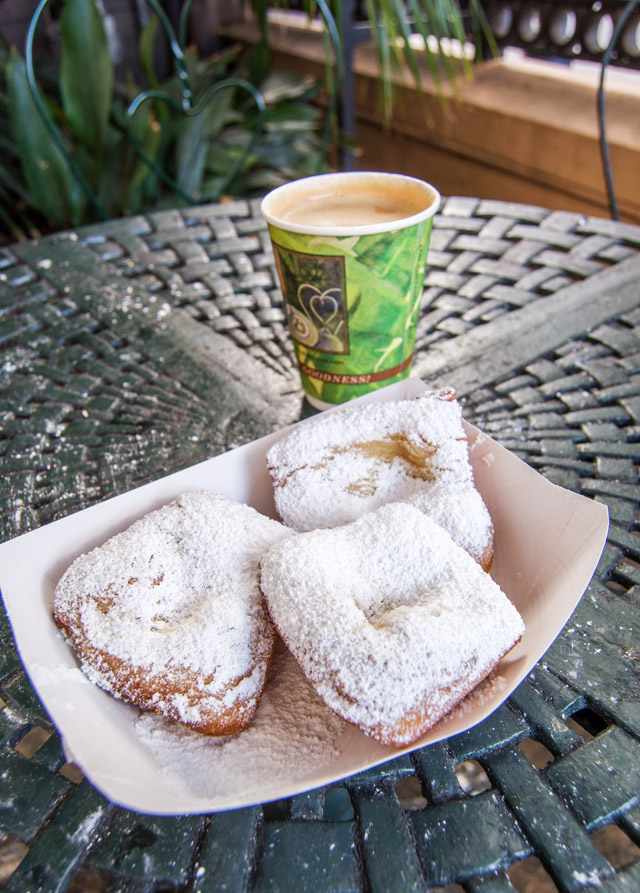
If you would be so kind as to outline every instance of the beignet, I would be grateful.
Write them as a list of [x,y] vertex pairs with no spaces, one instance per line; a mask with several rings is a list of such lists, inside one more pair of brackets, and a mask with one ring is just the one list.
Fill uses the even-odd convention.
[[386,503],[407,500],[445,527],[454,539],[488,570],[493,556],[493,529],[490,514],[475,487],[461,411],[452,389],[446,388],[439,391],[430,391],[417,398],[349,406],[316,417],[298,426],[268,450],[267,463],[274,486],[274,500],[279,515],[286,525],[299,532],[334,527],[352,521]]
[[54,596],[54,619],[76,652],[83,670],[93,682],[118,697],[209,735],[228,735],[243,729],[250,721],[263,688],[275,636],[259,587],[257,562],[265,548],[291,534],[284,526],[249,508],[207,491],[185,493],[174,501],[145,516],[92,551],[77,558],[59,580]]
[[472,483],[454,483],[438,482],[424,490],[419,491],[407,498],[406,503],[414,506],[447,531],[457,545],[464,549],[487,573],[492,565],[494,551],[494,532],[490,514],[479,492]]
[[501,589],[441,527],[412,506],[393,502],[342,527],[299,534],[269,548],[261,559],[261,587],[277,629],[319,695],[336,713],[385,745],[403,746],[414,742],[489,674],[507,652],[519,641],[524,629],[521,617]]

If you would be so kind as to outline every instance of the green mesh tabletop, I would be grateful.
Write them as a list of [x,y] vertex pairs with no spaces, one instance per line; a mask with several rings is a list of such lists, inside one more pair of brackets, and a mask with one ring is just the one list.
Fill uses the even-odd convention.
[[[151,817],[109,804],[66,759],[60,739],[28,682],[3,615],[0,660],[0,879],[9,891],[418,891],[604,891],[632,893],[640,889],[640,578],[638,461],[640,457],[640,227],[503,202],[450,197],[435,220],[413,370],[428,383],[453,385],[463,404],[465,417],[556,484],[608,505],[610,535],[595,576],[568,624],[525,682],[487,721],[464,733],[330,786],[282,801],[208,816]],[[299,419],[305,411],[267,235],[256,203],[237,201],[116,221],[0,249],[0,540],[6,540],[261,436]]]

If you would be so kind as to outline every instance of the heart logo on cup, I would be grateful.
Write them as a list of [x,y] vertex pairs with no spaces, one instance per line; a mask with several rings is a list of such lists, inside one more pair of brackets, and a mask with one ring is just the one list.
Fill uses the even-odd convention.
[[311,297],[309,304],[311,311],[318,321],[323,323],[328,327],[338,313],[339,307],[337,300],[327,292]]
[[337,288],[329,288],[322,292],[316,287],[310,284],[302,284],[298,290],[298,297],[302,305],[307,309],[309,314],[323,327],[331,328],[331,323],[335,320],[340,321],[341,297],[341,290]]
[[313,346],[318,350],[334,353],[342,353],[345,349],[345,344],[341,333],[344,328],[344,321],[342,317],[342,292],[340,288],[331,287],[323,291],[307,282],[298,287],[298,300],[308,319],[317,326],[317,340]]

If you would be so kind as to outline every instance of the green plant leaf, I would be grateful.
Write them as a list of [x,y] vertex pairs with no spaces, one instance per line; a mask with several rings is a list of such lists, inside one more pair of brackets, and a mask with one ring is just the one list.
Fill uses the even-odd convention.
[[490,55],[495,56],[499,55],[499,49],[489,21],[486,15],[480,0],[470,0],[470,5],[472,16],[472,27],[476,52],[476,60],[482,59],[483,41],[486,41],[487,47]]
[[[142,150],[151,161],[157,161],[162,139],[162,128],[153,115],[151,107],[147,106],[146,113],[143,109],[137,120],[133,125],[133,132]],[[127,197],[139,190],[151,174],[151,170],[147,162],[143,160],[134,153],[134,163],[127,180]]]
[[391,38],[389,27],[389,19],[384,14],[379,14],[375,0],[366,0],[367,14],[375,37],[376,49],[380,71],[380,78],[381,98],[384,120],[388,122],[390,118],[392,107],[392,99],[393,87],[391,54],[390,50]]
[[60,21],[61,54],[60,87],[64,112],[73,131],[81,142],[97,155],[100,151],[105,137],[112,102],[113,66],[103,20],[93,0],[66,0]]
[[271,105],[287,100],[299,98],[314,88],[317,92],[317,82],[291,72],[272,72],[260,85],[260,91],[266,104]]
[[414,26],[423,39],[425,49],[424,54],[437,91],[438,95],[442,95],[442,86],[440,76],[440,72],[438,63],[429,47],[429,38],[431,31],[429,24],[429,16],[418,8],[418,0],[408,0],[408,5],[413,17],[413,22]]
[[84,204],[83,198],[60,149],[56,146],[44,124],[29,89],[24,61],[17,51],[13,50],[10,57],[7,76],[9,88],[12,133],[18,147],[22,171],[34,204],[47,218],[60,226],[64,226],[78,219]]
[[317,125],[321,112],[317,109],[307,104],[290,102],[292,103],[285,103],[277,107],[268,109],[264,118],[265,126],[278,126],[285,125],[296,128],[305,125]]
[[159,25],[159,21],[156,15],[151,15],[141,32],[138,44],[138,49],[140,64],[146,78],[151,88],[155,89],[159,89],[159,82],[155,72],[154,61],[154,53],[155,43]]
[[271,67],[271,53],[269,43],[265,38],[261,38],[255,46],[251,54],[248,75],[250,82],[257,86],[260,85],[267,75]]
[[222,128],[234,95],[234,89],[225,89],[216,93],[198,113],[183,122],[177,146],[177,181],[181,189],[188,195],[198,196],[201,192],[202,183],[209,146]]
[[195,197],[199,196],[207,149],[206,129],[206,116],[203,112],[196,116],[186,119],[180,133],[177,149],[177,183],[184,192]]
[[[0,162],[0,184],[2,184],[20,201],[33,206],[33,203],[23,181],[19,176],[19,171],[14,170],[12,166],[10,167]],[[0,151],[2,150],[2,146],[0,146]]]

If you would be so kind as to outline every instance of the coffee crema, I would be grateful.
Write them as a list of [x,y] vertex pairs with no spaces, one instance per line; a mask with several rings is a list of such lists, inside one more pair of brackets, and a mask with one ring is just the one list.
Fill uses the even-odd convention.
[[372,191],[362,192],[353,190],[343,194],[335,193],[301,198],[300,202],[281,211],[281,218],[284,223],[325,227],[350,227],[391,222],[414,216],[425,209],[425,202],[422,197],[408,191],[399,192],[377,193]]

